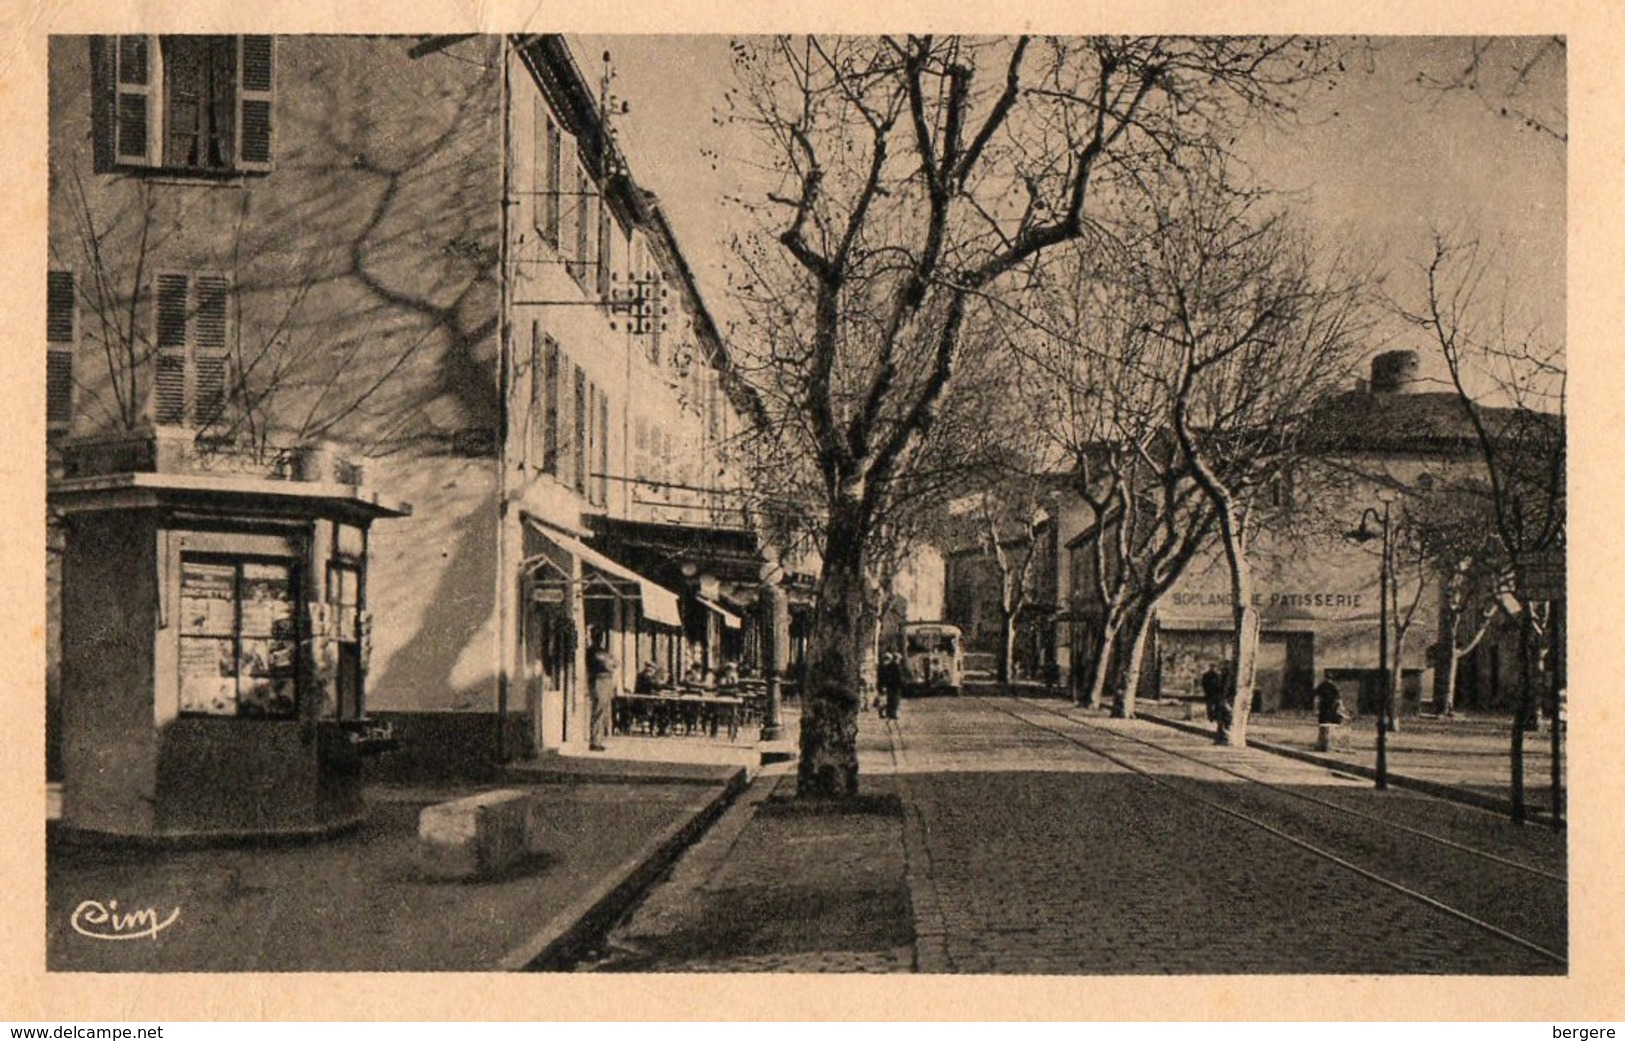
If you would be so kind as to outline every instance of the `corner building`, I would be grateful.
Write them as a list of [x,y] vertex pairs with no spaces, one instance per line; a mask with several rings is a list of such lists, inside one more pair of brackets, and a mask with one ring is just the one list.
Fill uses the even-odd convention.
[[[770,561],[726,455],[746,402],[728,375],[728,356],[658,199],[639,187],[606,119],[607,80],[587,77],[563,37],[54,36],[49,43],[50,167],[46,350],[49,467],[48,751],[61,775],[77,705],[106,695],[60,664],[97,651],[96,634],[64,617],[63,548],[72,543],[86,481],[197,483],[247,478],[238,526],[307,477],[331,492],[324,510],[377,522],[364,537],[335,533],[366,577],[349,596],[364,629],[352,715],[392,726],[399,748],[368,763],[369,776],[485,776],[502,762],[586,742],[585,634],[594,624],[607,630],[627,687],[640,661],[754,660],[764,642],[754,606]],[[203,713],[216,734],[260,724],[228,699]],[[174,705],[154,716],[160,730],[192,715]],[[284,622],[292,639],[311,640],[311,621]],[[153,780],[136,772],[126,780],[138,801]],[[228,772],[206,783],[269,784]],[[129,557],[137,570],[163,566],[149,555]],[[100,684],[125,682],[104,668]]]

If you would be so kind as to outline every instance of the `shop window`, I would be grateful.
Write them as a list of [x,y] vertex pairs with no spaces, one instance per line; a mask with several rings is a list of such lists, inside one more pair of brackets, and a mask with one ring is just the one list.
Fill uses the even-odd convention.
[[47,383],[46,410],[48,431],[65,429],[71,424],[73,405],[73,375],[74,349],[77,339],[77,311],[74,273],[67,271],[49,271],[47,288]]
[[159,274],[157,288],[153,417],[156,423],[206,428],[219,419],[227,402],[228,362],[229,282],[219,275]]
[[291,718],[297,713],[299,676],[298,575],[295,561],[188,554],[181,559],[179,678],[180,708],[182,715]]
[[103,102],[107,108],[98,122],[101,148],[112,166],[152,168],[181,173],[220,174],[269,171],[272,151],[274,39],[270,36],[130,35],[112,37],[102,53],[103,65],[111,70]]
[[335,683],[337,698],[337,714],[340,719],[358,719],[362,713],[361,697],[363,664],[361,648],[364,635],[362,572],[359,562],[335,561],[328,568],[327,597],[336,649]]

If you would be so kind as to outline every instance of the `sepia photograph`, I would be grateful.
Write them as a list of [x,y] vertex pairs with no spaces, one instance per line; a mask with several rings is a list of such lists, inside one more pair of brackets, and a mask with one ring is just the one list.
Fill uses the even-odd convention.
[[1570,792],[1568,733],[1568,36],[490,33],[49,34],[45,58],[43,409],[43,722],[45,974],[471,973],[968,975],[1014,977],[1568,977],[1572,970],[1569,820],[1612,812]]

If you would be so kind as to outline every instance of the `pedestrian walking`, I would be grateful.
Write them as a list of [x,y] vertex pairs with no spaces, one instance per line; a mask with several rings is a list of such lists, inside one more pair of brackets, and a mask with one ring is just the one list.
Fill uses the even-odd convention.
[[595,626],[589,629],[591,644],[587,657],[587,678],[591,705],[589,749],[593,751],[603,751],[612,723],[616,661],[608,646],[608,633],[601,627]]
[[1209,719],[1216,724],[1215,743],[1226,743],[1231,718],[1230,685],[1227,668],[1222,670],[1216,662],[1210,665],[1200,680]]
[[1345,722],[1340,690],[1334,682],[1328,677],[1313,691],[1317,707],[1318,723],[1325,725],[1336,725]]
[[885,718],[895,720],[899,718],[900,701],[903,683],[902,667],[899,654],[889,652],[884,655],[878,673],[880,692],[883,702],[881,715]]

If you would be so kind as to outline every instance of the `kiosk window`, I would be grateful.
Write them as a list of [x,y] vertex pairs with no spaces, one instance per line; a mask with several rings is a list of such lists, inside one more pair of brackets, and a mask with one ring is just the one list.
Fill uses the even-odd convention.
[[355,719],[361,716],[361,681],[362,665],[360,653],[361,619],[361,573],[358,566],[334,561],[328,567],[327,600],[334,614],[337,661],[336,683],[338,700],[337,713],[340,719]]
[[298,682],[297,584],[294,562],[187,556],[181,562],[179,677],[181,713],[193,715],[287,718],[296,714]]

